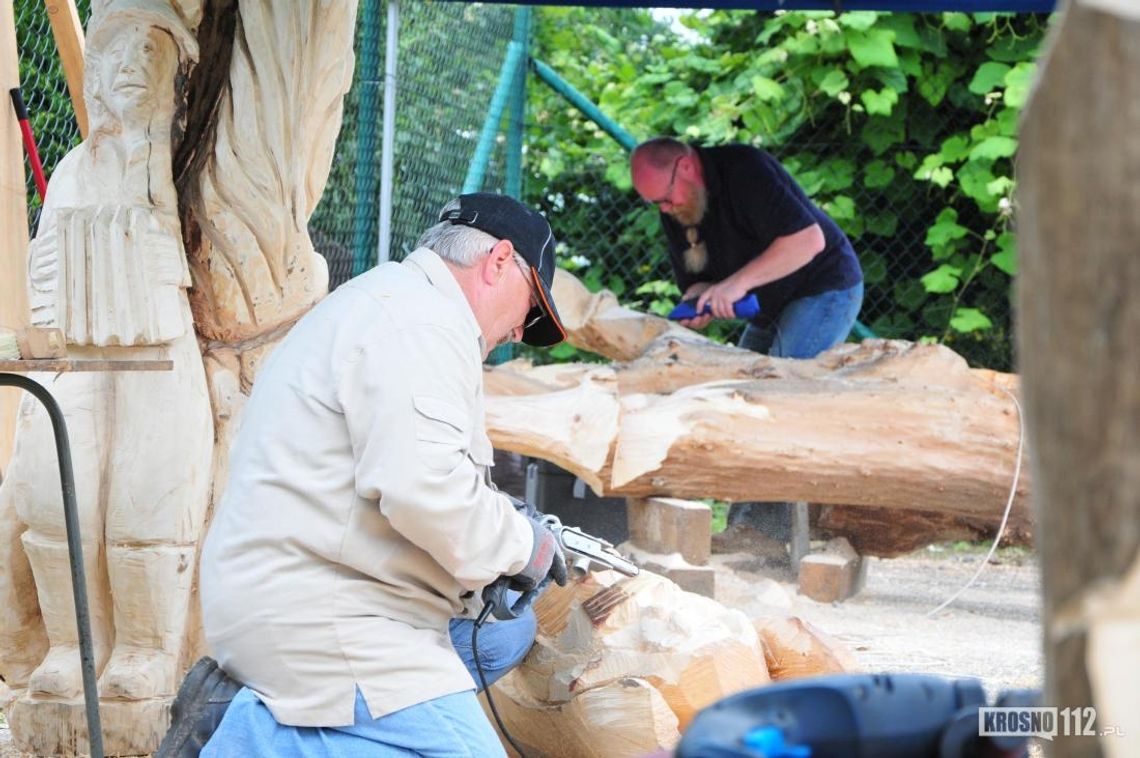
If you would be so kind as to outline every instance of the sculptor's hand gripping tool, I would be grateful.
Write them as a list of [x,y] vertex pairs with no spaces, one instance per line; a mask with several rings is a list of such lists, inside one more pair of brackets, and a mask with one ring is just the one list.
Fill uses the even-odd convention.
[[[543,514],[540,524],[552,532],[560,546],[568,569],[577,579],[589,572],[612,569],[626,576],[637,576],[640,570],[634,563],[622,557],[609,541],[588,534],[579,529],[563,525],[557,516]],[[518,618],[545,586],[545,582],[537,587],[523,593],[513,603],[509,603],[507,595],[510,578],[503,576],[483,589],[484,609],[476,621],[480,626],[489,613],[501,620]]]
[[605,540],[588,534],[577,528],[563,525],[557,516],[543,515],[541,524],[552,531],[563,550],[568,569],[580,578],[588,572],[611,569],[627,576],[638,576],[639,569],[635,564],[619,554],[612,544]]

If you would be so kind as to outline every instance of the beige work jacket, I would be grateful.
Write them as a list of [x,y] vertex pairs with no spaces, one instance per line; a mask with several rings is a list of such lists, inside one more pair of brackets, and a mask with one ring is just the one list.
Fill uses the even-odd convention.
[[483,341],[476,319],[450,270],[434,252],[421,247],[401,263],[385,263],[341,286],[298,322],[260,370],[231,452],[228,482],[204,546],[200,574],[204,629],[210,650],[225,670],[255,690],[280,723],[302,726],[339,726],[353,723],[355,689],[359,687],[374,717],[475,686],[448,640],[448,619],[470,613],[482,587],[501,575],[518,573],[530,557],[533,539],[530,525],[489,482],[492,447],[485,433],[482,373]]

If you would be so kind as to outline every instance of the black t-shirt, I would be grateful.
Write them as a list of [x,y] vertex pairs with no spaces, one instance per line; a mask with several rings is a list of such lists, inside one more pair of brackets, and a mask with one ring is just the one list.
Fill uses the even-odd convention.
[[661,214],[675,276],[682,293],[697,282],[719,282],[738,271],[768,248],[775,239],[820,224],[825,240],[825,248],[806,265],[785,277],[752,290],[758,297],[761,310],[754,323],[763,327],[775,321],[789,302],[796,299],[851,287],[862,281],[862,272],[850,242],[836,224],[812,202],[785,169],[768,152],[745,145],[728,145],[719,147],[694,147],[698,153],[708,194],[708,210],[698,226],[698,234],[708,250],[708,261],[704,271],[693,273],[684,270],[683,253],[689,246],[684,226],[666,214]]

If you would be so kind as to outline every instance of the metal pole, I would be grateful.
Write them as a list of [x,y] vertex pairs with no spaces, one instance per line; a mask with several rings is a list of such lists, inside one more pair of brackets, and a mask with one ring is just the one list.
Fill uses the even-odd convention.
[[360,92],[357,115],[357,142],[354,189],[353,238],[352,244],[353,258],[351,275],[356,276],[366,271],[371,262],[372,247],[368,241],[372,218],[372,205],[374,197],[373,169],[375,156],[377,90],[381,83],[379,77],[379,27],[378,18],[379,0],[364,0],[361,16],[361,41],[359,55],[360,78],[359,82]]
[[63,500],[63,506],[79,643],[90,752],[93,758],[103,758],[103,744],[98,706],[99,698],[96,681],[93,646],[82,549],[75,492],[74,475],[68,435],[63,414],[58,404],[46,388],[32,380],[18,374],[0,373],[0,386],[14,386],[29,392],[43,404],[50,418],[53,427]]
[[[519,65],[512,88],[509,111],[509,124],[506,149],[506,194],[517,199],[521,199],[522,187],[522,157],[524,138],[526,104],[527,66]],[[521,45],[524,61],[528,53],[531,11],[529,6],[518,6],[515,11],[514,32],[513,39]]]
[[494,145],[495,136],[512,87],[517,68],[524,63],[523,46],[513,39],[508,45],[500,72],[499,79],[485,118],[480,136],[463,185],[463,193],[477,192],[481,189],[486,171]]
[[598,125],[627,150],[632,150],[637,144],[635,138],[623,129],[612,119],[606,115],[592,102],[546,64],[539,60],[532,58],[532,63],[539,78]]
[[380,199],[377,260],[379,264],[391,259],[392,186],[395,121],[397,77],[397,51],[399,20],[399,0],[388,0],[387,29],[384,83],[384,99],[380,191]]

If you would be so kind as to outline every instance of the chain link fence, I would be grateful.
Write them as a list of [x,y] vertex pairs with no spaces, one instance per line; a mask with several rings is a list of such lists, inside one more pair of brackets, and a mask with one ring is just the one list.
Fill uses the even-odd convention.
[[[391,229],[391,258],[403,258],[444,203],[461,191],[512,34],[515,8],[501,5],[427,1],[401,3],[400,10]],[[901,167],[881,183],[866,179],[869,165],[906,166],[906,153],[919,147],[904,140],[879,153],[868,140],[854,139],[844,113],[838,112],[802,127],[780,144],[763,144],[790,169],[808,192],[850,235],[864,267],[867,289],[860,320],[878,336],[917,339],[947,320],[947,301],[928,298],[919,279],[930,267],[930,254],[923,237],[944,200],[931,185],[915,183]],[[625,302],[656,311],[676,299],[656,211],[605,177],[614,160],[624,161],[624,152],[616,146],[613,154],[586,161],[554,182],[527,181],[523,200],[545,211],[558,237],[560,261],[594,287],[607,286]],[[314,245],[328,260],[333,288],[373,264],[377,255],[386,2],[361,0],[356,35],[356,68],[327,188],[309,224]],[[47,173],[80,138],[46,12],[41,3],[21,2],[15,4],[22,87]],[[995,323],[984,344],[959,335],[939,335],[976,365],[1008,370],[1011,364],[1008,286],[976,287],[968,297],[986,296],[991,302],[967,304],[983,307]],[[969,125],[961,120],[969,114],[945,107],[910,116],[907,126],[927,145]],[[505,135],[499,134],[481,189],[503,192],[505,177]],[[823,174],[813,170],[821,156],[840,157],[851,171]],[[33,231],[40,207],[29,172],[28,183],[29,217]],[[734,342],[743,325],[726,324],[718,336]],[[79,0],[80,18],[87,23],[90,0]],[[532,76],[528,87],[545,86]]]
[[[399,260],[411,250],[420,233],[433,223],[440,208],[461,191],[512,34],[515,12],[510,6],[444,2],[404,2],[400,6],[390,258]],[[362,3],[357,28],[357,57],[353,88],[346,99],[344,121],[328,186],[309,224],[314,244],[329,262],[332,288],[374,263],[377,257],[384,55],[387,17],[379,0]],[[485,175],[483,191],[503,191],[505,167],[505,139],[497,142]]]
[[[931,107],[908,117],[911,139],[882,150],[852,136],[842,110],[803,126],[780,144],[757,143],[779,159],[817,204],[846,231],[858,255],[865,275],[865,296],[859,319],[877,337],[916,340],[925,335],[938,336],[975,365],[1010,371],[1011,306],[1008,282],[989,280],[1006,275],[990,269],[980,272],[981,281],[960,305],[980,307],[995,323],[985,339],[943,332],[955,304],[947,298],[930,298],[919,279],[931,269],[930,251],[925,242],[927,231],[947,201],[939,188],[914,180],[904,166],[917,167],[916,155],[972,124],[973,113]],[[561,243],[560,260],[591,286],[611,289],[623,300],[645,310],[663,312],[680,297],[669,285],[673,277],[657,212],[630,190],[620,190],[605,176],[612,160],[625,160],[624,152],[582,166],[580,172],[561,176],[558,184],[539,186],[532,182],[526,199],[547,214]],[[713,336],[734,343],[743,331],[744,322],[713,322]],[[828,173],[816,170],[823,157],[831,159]],[[964,214],[958,221],[972,227],[974,220]]]
[[[67,152],[80,142],[80,132],[55,43],[47,10],[43,2],[15,2],[16,32],[21,92],[29,113],[29,119],[45,173],[49,178],[54,168]],[[42,206],[30,168],[26,171],[27,205],[30,230],[34,234]],[[90,15],[90,0],[78,0],[77,7],[81,21],[86,25]]]

